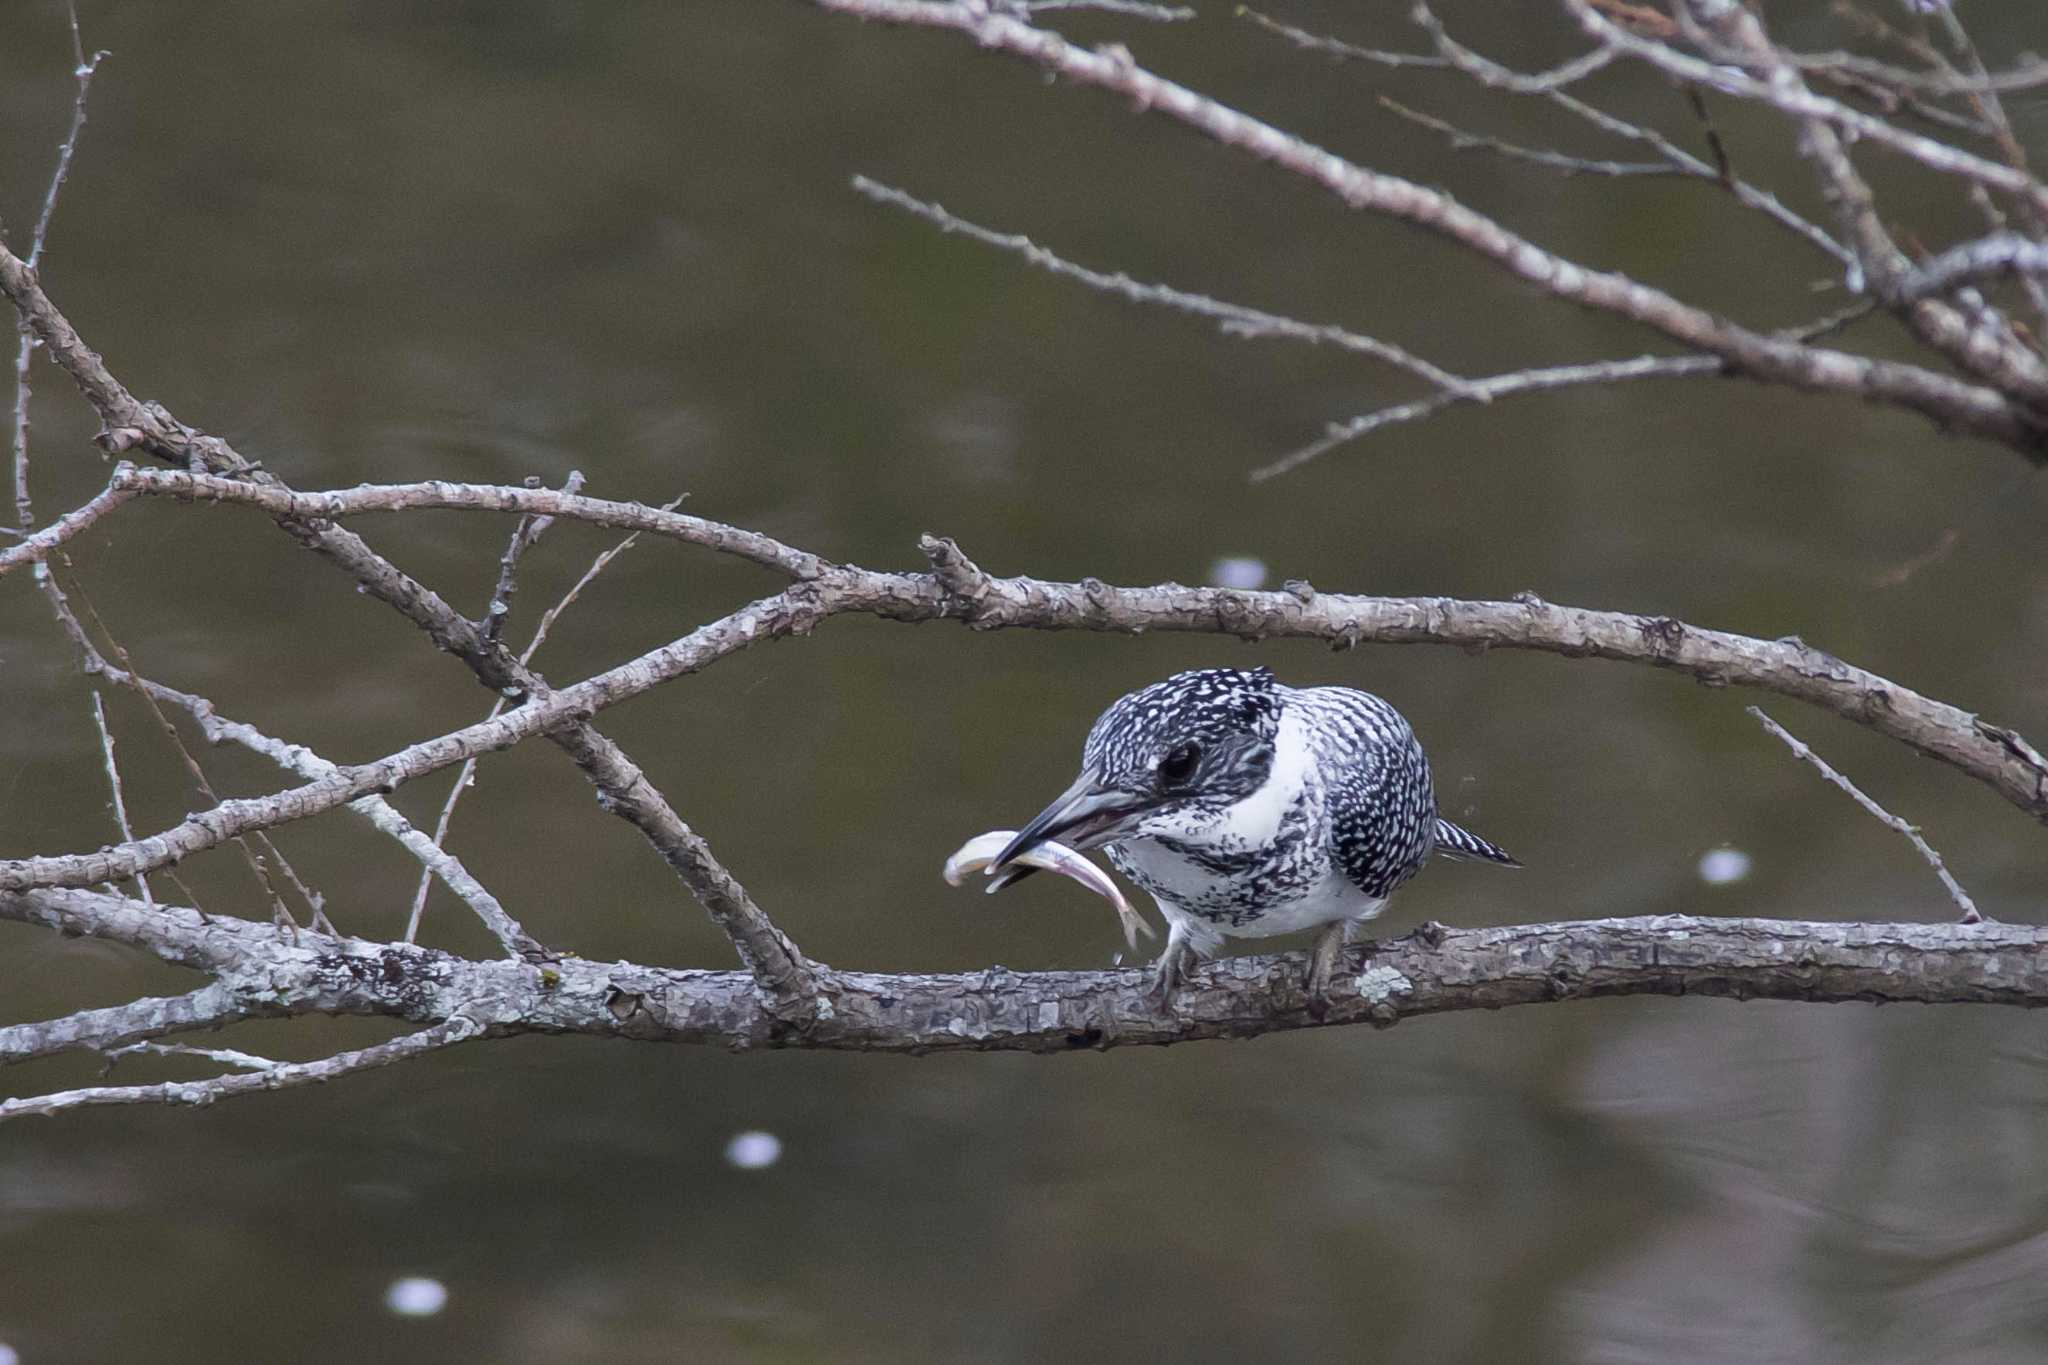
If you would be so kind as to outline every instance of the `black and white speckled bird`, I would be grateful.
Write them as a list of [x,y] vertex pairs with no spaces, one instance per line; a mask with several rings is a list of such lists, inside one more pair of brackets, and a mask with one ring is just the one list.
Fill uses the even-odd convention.
[[1085,742],[1081,777],[1021,831],[989,868],[1011,880],[1030,869],[1005,863],[1041,840],[1056,839],[1078,849],[1104,847],[1113,865],[1155,898],[1171,929],[1153,981],[1162,998],[1178,983],[1188,955],[1211,956],[1226,937],[1266,937],[1319,927],[1307,985],[1312,998],[1322,999],[1355,926],[1380,914],[1392,893],[1435,855],[1521,866],[1501,848],[1439,817],[1427,761],[1407,720],[1377,695],[1342,687],[1293,688],[1278,683],[1268,668],[1191,670],[1126,695],[1102,713]]

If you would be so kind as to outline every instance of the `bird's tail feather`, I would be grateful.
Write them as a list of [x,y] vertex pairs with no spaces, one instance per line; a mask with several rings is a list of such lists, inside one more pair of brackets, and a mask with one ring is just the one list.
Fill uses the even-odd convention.
[[1500,847],[1447,820],[1438,819],[1436,825],[1435,854],[1457,860],[1486,861],[1509,867],[1522,868],[1522,863]]

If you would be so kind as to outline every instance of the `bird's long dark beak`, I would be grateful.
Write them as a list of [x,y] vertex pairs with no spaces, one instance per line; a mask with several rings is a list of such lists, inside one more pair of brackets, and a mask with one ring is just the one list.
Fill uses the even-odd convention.
[[988,867],[989,875],[1001,872],[1012,859],[1045,840],[1057,840],[1082,851],[1114,840],[1157,804],[1152,798],[1102,787],[1086,773],[1019,832]]

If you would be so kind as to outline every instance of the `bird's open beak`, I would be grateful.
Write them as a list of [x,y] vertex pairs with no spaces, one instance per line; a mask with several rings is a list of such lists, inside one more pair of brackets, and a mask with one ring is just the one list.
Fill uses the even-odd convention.
[[1115,840],[1159,803],[1149,797],[1105,788],[1085,773],[1018,833],[986,869],[992,875],[1001,872],[1012,859],[1045,840],[1056,840],[1078,850],[1087,850]]

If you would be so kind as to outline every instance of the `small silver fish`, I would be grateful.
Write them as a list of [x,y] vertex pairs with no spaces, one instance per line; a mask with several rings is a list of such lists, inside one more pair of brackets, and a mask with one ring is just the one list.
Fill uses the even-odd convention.
[[[1013,858],[1008,866],[1025,865],[1071,878],[1111,903],[1120,919],[1129,947],[1135,949],[1138,933],[1154,938],[1154,929],[1137,914],[1119,887],[1102,869],[1068,846],[1046,839]],[[971,874],[986,869],[1018,833],[1012,830],[997,830],[984,833],[965,842],[946,862],[942,874],[949,885],[961,886]],[[1012,879],[1005,876],[986,888],[989,894],[1001,889]]]

